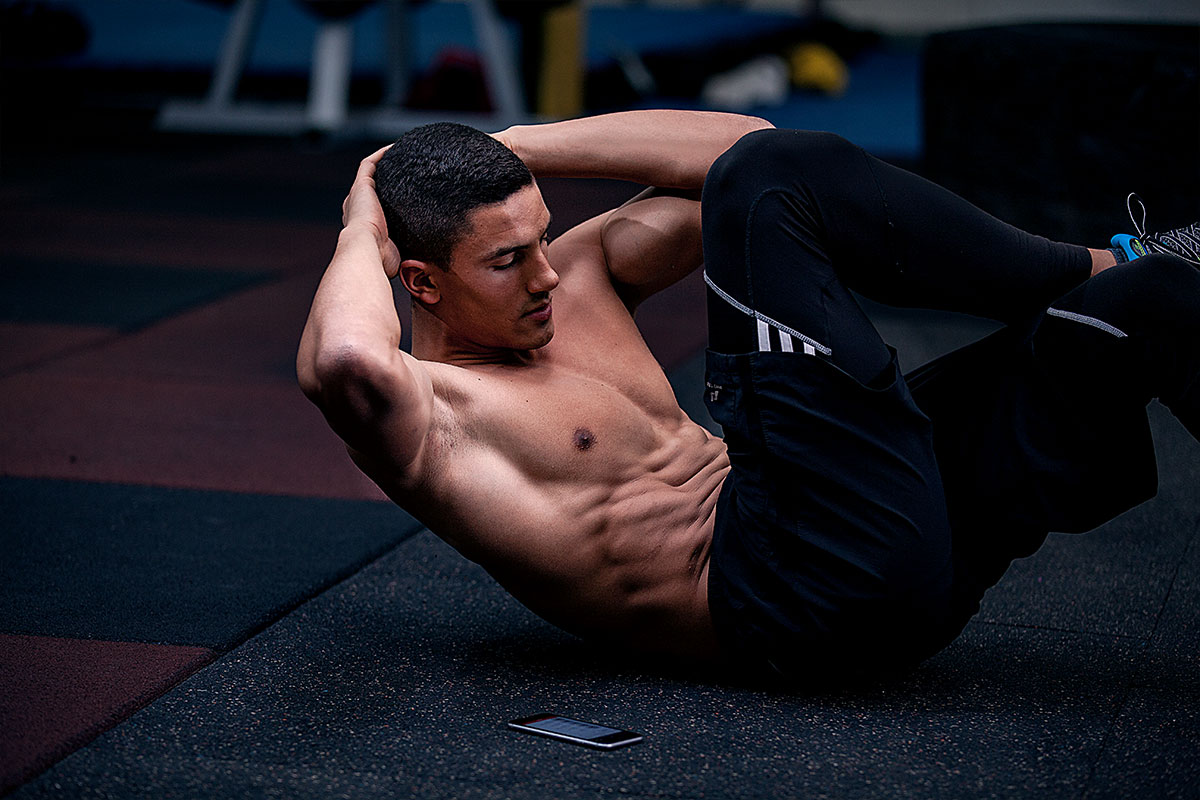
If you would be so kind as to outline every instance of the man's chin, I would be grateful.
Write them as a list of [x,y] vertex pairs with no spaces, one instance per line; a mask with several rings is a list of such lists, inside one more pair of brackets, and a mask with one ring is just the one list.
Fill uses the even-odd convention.
[[554,333],[553,323],[551,321],[545,328],[534,344],[533,344],[527,349],[534,350],[540,349],[549,344],[553,337]]
[[553,321],[549,320],[533,329],[526,328],[518,332],[514,331],[514,335],[507,343],[495,345],[503,349],[518,351],[529,352],[543,348],[551,341],[554,335],[554,328]]

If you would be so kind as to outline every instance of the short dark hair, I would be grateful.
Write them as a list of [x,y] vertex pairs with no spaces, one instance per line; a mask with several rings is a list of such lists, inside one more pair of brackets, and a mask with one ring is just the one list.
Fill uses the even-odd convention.
[[444,269],[449,267],[452,251],[466,231],[469,213],[480,206],[501,202],[533,182],[533,177],[523,161],[499,141],[479,130],[458,123],[439,122],[415,128],[401,136],[379,162],[376,173],[376,188],[386,219],[389,236],[396,245],[402,257],[428,261]]

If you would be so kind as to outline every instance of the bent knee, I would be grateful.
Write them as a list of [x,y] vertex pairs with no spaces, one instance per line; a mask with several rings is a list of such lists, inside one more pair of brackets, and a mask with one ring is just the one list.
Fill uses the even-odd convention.
[[823,174],[850,158],[861,157],[858,147],[837,134],[815,131],[764,129],[746,134],[717,159],[709,169],[704,186],[702,202],[707,205],[744,205],[771,189],[794,188],[808,177]]
[[1192,336],[1200,334],[1200,270],[1186,261],[1170,255],[1153,254],[1107,269],[1093,277],[1052,304],[1052,308],[1078,312],[1110,324],[1126,334],[1156,330],[1167,330]]
[[1176,300],[1182,300],[1193,310],[1200,299],[1200,270],[1185,260],[1167,254],[1151,254],[1104,271],[1089,280],[1088,284],[1096,291],[1122,298],[1126,302],[1142,301],[1152,306],[1163,304],[1174,305]]

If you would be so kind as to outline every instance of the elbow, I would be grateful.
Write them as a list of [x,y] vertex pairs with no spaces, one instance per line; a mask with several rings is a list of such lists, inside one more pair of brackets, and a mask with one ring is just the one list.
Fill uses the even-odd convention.
[[744,116],[745,125],[745,129],[741,135],[759,130],[768,129],[773,129],[776,127],[770,122],[762,118],[754,116]]
[[369,383],[373,370],[370,356],[360,347],[348,343],[333,347],[323,347],[310,354],[301,354],[297,360],[297,377],[299,385],[307,397],[319,407],[325,409],[337,398],[352,393],[354,388]]
[[744,137],[757,131],[774,129],[774,125],[767,120],[754,116],[717,112],[713,118],[713,132],[700,153],[697,163],[681,161],[679,168],[680,176],[677,183],[668,185],[685,189],[699,189],[703,187],[708,172],[715,161]]
[[301,389],[307,397],[312,398],[320,391],[320,383],[317,377],[314,360],[310,354],[302,348],[297,357],[295,366],[297,381]]
[[734,146],[743,138],[755,132],[766,130],[773,130],[775,127],[772,123],[762,118],[751,116],[744,116],[739,118],[738,123],[729,132],[729,139],[723,152]]

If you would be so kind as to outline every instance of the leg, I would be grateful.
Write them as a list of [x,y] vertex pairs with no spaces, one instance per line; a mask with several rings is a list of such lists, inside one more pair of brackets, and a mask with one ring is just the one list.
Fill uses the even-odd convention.
[[[716,340],[730,332],[712,319],[706,398],[711,415],[722,425],[732,467],[718,505],[709,581],[709,598],[715,624],[730,650],[791,675],[893,669],[929,655],[927,633],[940,625],[951,583],[950,536],[928,420],[915,406],[890,352],[844,286],[805,207],[791,192],[764,185],[764,172],[757,169],[732,171],[705,186],[706,269],[718,289],[743,308],[738,310],[714,290],[716,313],[729,308],[735,328],[726,346]],[[746,316],[751,306],[760,316]]]
[[[785,323],[798,306],[812,312],[814,288],[836,283],[879,301],[895,305],[959,310],[1004,321],[1029,316],[1089,276],[1093,257],[1085,248],[1051,242],[1002,223],[940,187],[872,157],[836,135],[795,131],[760,131],[743,138],[713,165],[705,185],[703,202],[706,266],[716,285],[754,310]],[[739,353],[754,348],[755,326],[710,295],[714,350]],[[751,252],[746,230],[762,215],[781,229],[770,243],[756,244],[759,252]],[[852,357],[838,363],[844,369],[859,356],[868,364],[864,374],[881,362],[879,346],[851,345]],[[845,299],[823,299],[833,314],[850,313]],[[746,281],[751,262],[755,271],[755,288]],[[809,321],[823,333],[821,315]]]
[[1144,409],[1151,398],[1158,397],[1194,436],[1200,437],[1200,270],[1170,256],[1151,256],[1107,270],[1053,302],[1027,333],[1009,329],[929,364],[907,377],[918,404],[931,418],[953,536],[956,630],[976,611],[983,593],[998,581],[1013,559],[1033,554],[1051,531],[1086,532],[1155,495],[1157,483],[1154,449]]
[[[890,352],[837,273],[802,205],[790,193],[768,188],[748,202],[731,192],[703,203],[706,275],[710,282],[708,297],[710,347],[718,352],[733,353],[792,349],[827,359],[865,385],[889,381]],[[722,235],[710,220],[716,216],[725,229],[736,225],[737,236]],[[740,252],[735,257],[720,246],[732,238]],[[752,184],[750,175],[738,176],[741,185]],[[749,308],[759,313],[758,319],[746,313]],[[736,208],[739,199],[746,204],[744,211]]]
[[1143,408],[1152,398],[1158,398],[1183,424],[1195,438],[1200,439],[1200,270],[1176,257],[1156,254],[1106,271],[1051,304],[1033,340],[1037,359],[1058,378],[1062,393],[1077,405],[1081,416],[1095,420],[1102,434],[1106,427],[1105,415],[1125,407]]

